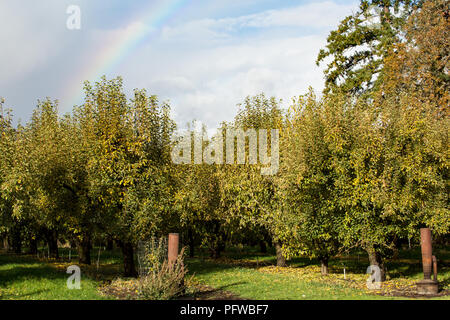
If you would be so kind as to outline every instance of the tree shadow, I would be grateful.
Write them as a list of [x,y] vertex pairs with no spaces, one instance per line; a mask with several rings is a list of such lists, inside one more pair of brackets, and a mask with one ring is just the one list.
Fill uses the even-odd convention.
[[5,287],[19,281],[32,280],[49,279],[47,280],[65,279],[67,275],[54,268],[47,266],[23,267],[17,266],[12,268],[1,272],[0,283],[0,287]]
[[236,266],[231,264],[227,264],[218,262],[211,261],[198,259],[199,258],[188,258],[190,259],[186,259],[186,264],[190,273],[194,273],[198,275],[205,274],[213,273],[235,268]]
[[247,300],[235,294],[225,290],[228,288],[239,285],[246,284],[248,283],[244,281],[240,281],[242,282],[238,282],[222,286],[215,288],[205,285],[199,285],[197,289],[200,290],[192,295],[187,295],[179,299],[181,300],[190,300],[194,299],[199,300]]
[[17,300],[18,299],[32,296],[42,294],[40,293],[51,291],[49,290],[37,290],[29,293],[16,295],[10,294],[8,294],[0,295],[0,300],[5,299],[13,299]]

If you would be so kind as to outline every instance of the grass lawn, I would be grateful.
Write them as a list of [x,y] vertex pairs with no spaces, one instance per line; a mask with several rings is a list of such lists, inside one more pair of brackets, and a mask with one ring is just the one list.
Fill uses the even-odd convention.
[[[369,265],[365,252],[355,252],[350,255],[337,258],[330,261],[330,276],[321,276],[317,261],[304,258],[299,258],[291,260],[288,268],[280,268],[274,267],[276,260],[273,254],[263,255],[253,252],[248,253],[247,247],[245,254],[238,250],[233,250],[225,254],[223,258],[217,261],[213,261],[202,257],[188,260],[189,270],[195,274],[197,280],[212,287],[229,291],[244,298],[255,299],[283,299],[306,300],[325,299],[329,300],[390,299],[408,299],[414,297],[416,290],[415,282],[423,278],[420,248],[400,251],[399,256],[387,262],[388,278],[380,290],[368,290],[366,286],[367,275],[365,270]],[[434,253],[439,259],[439,278],[441,289],[449,291],[450,287],[450,251],[440,248],[435,248]],[[449,295],[442,297],[436,297],[431,299],[450,299]],[[346,271],[344,278],[344,267]]]
[[64,269],[59,268],[56,264],[40,261],[32,257],[24,256],[7,255],[0,253],[0,299],[35,300],[52,300],[56,299],[67,300],[79,300],[106,299],[99,294],[97,289],[99,282],[83,276],[82,274],[80,290],[71,290],[67,288],[66,282],[69,275],[65,273]]
[[[244,299],[283,299],[306,300],[325,299],[329,300],[390,299],[409,299],[415,292],[415,282],[423,277],[420,260],[420,249],[403,250],[397,258],[390,261],[387,265],[389,277],[380,290],[371,291],[366,288],[366,276],[365,272],[369,262],[363,252],[355,252],[348,256],[343,256],[330,261],[330,276],[321,276],[317,262],[302,258],[291,260],[287,268],[274,267],[275,257],[272,252],[260,255],[255,248],[235,249],[231,248],[220,260],[213,260],[201,255],[185,261],[190,271],[195,277],[195,282],[205,287],[216,289]],[[68,276],[65,272],[68,265],[76,264],[76,260],[68,261],[68,249],[61,249],[60,254],[64,258],[58,261],[46,260],[24,255],[17,256],[0,252],[0,299],[68,299],[87,300],[108,299],[97,289],[106,282],[120,277],[121,267],[121,256],[118,250],[107,252],[103,251],[100,256],[100,265],[98,271],[96,265],[98,250],[93,250],[92,254],[93,266],[81,266],[82,277],[81,290],[69,290],[66,285]],[[450,251],[437,248],[434,252],[439,259],[439,278],[442,290],[450,290]],[[449,295],[432,299],[450,299]],[[71,252],[72,259],[76,259],[76,254]],[[404,292],[403,296],[398,296],[398,292]],[[342,271],[346,269],[345,279]],[[212,295],[208,299],[216,297]]]
[[347,288],[337,285],[333,285],[316,281],[303,281],[292,275],[263,272],[257,269],[237,266],[232,266],[228,264],[220,264],[204,261],[198,259],[189,261],[190,270],[196,273],[196,279],[203,283],[218,289],[229,291],[245,298],[261,300],[269,299],[280,300],[311,300],[324,299],[328,300],[341,299],[379,299],[379,296],[365,294],[362,290]]

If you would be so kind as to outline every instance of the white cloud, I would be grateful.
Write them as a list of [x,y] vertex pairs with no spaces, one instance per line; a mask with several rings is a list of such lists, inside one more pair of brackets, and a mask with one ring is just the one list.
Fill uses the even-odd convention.
[[214,39],[230,39],[230,32],[236,32],[246,28],[296,27],[306,27],[312,29],[316,29],[336,26],[343,17],[349,14],[356,4],[346,5],[339,5],[329,0],[324,2],[315,2],[290,8],[263,11],[259,13],[230,18],[214,19],[205,19],[195,20],[179,26],[169,27],[165,27],[163,30],[164,39],[177,41],[191,39],[195,34],[195,39],[198,39],[210,41]]
[[285,26],[308,27],[314,28],[335,26],[344,15],[348,15],[354,5],[339,5],[330,1],[321,2],[311,3],[291,8],[276,10],[270,10],[262,13],[251,15],[238,19],[237,25],[241,27],[276,27]]
[[[45,2],[40,7],[34,4],[30,5],[28,9],[21,7],[19,2],[13,1],[0,2],[0,41],[1,45],[0,54],[0,85],[18,80],[28,75],[43,64],[55,57],[60,52],[61,48],[55,45],[55,39],[61,39],[64,31],[65,25],[60,28],[56,28],[53,22],[46,19],[46,15],[51,16],[54,9]],[[60,14],[64,18],[65,11]]]
[[[133,87],[147,87],[164,98],[170,98],[176,120],[182,126],[195,119],[205,123],[209,128],[218,126],[220,122],[232,120],[237,110],[236,106],[248,95],[254,95],[263,92],[283,99],[284,106],[288,106],[294,96],[305,93],[310,85],[319,91],[323,88],[323,78],[322,69],[314,65],[319,49],[325,45],[328,32],[334,28],[340,20],[349,14],[356,5],[341,5],[329,1],[298,6],[293,8],[266,11],[255,14],[232,18],[195,20],[180,25],[164,28],[160,38],[143,48],[141,52],[135,56],[135,63],[128,63],[121,71],[126,74],[125,79],[133,79]],[[248,36],[243,35],[250,27],[258,29],[256,34]],[[151,73],[143,72],[141,63],[146,58],[148,62],[147,68]],[[163,54],[157,52],[154,48],[159,43],[166,48]],[[288,27],[291,32],[287,34],[284,29],[275,32],[273,27]],[[301,27],[309,27],[309,35],[302,35]],[[298,30],[298,36],[294,35]]]
[[[318,89],[322,88],[322,72],[314,63],[318,51],[325,43],[322,35],[304,37],[263,39],[254,40],[250,42],[221,46],[212,48],[192,49],[195,54],[181,50],[184,54],[179,54],[176,59],[163,60],[160,55],[154,53],[150,45],[137,56],[134,63],[127,64],[123,69],[126,79],[134,79],[131,86],[142,87],[147,87],[164,98],[170,98],[175,112],[177,122],[182,126],[194,119],[199,120],[211,127],[219,125],[221,121],[232,119],[236,113],[236,104],[243,101],[246,96],[258,94],[262,92],[282,98],[288,104],[293,96],[305,93],[310,85]],[[144,56],[147,57],[149,73],[143,74],[142,67],[138,61],[142,61]]]

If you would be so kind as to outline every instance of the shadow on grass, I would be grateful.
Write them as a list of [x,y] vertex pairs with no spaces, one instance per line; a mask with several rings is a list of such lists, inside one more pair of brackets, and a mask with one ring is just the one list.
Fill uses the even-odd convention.
[[244,285],[249,282],[244,281],[233,283],[214,288],[206,285],[199,285],[197,288],[198,291],[193,294],[187,295],[179,298],[179,300],[247,300],[225,289],[229,289],[228,288],[240,285]]
[[12,294],[5,294],[0,296],[0,299],[19,299],[27,297],[31,297],[45,292],[49,292],[51,290],[38,290],[25,294],[14,295]]
[[29,280],[39,280],[43,279],[50,280],[66,279],[67,275],[61,272],[54,268],[47,266],[43,265],[39,265],[27,267],[13,265],[12,269],[3,270],[1,271],[0,282],[0,287],[7,288],[14,283]]
[[212,261],[204,260],[197,258],[190,258],[185,260],[189,271],[198,275],[213,273],[235,268],[236,266],[229,264],[220,263]]
[[[271,251],[265,254],[257,252],[254,248],[244,248],[248,250],[230,250],[224,253],[222,258],[216,260],[206,259],[202,256],[189,260],[188,264],[190,272],[200,275],[204,275],[224,271],[228,269],[241,267],[249,269],[252,269],[264,266],[272,266],[276,265],[276,258]],[[420,279],[423,273],[421,259],[422,261],[420,246],[415,246],[410,249],[404,248],[398,251],[396,257],[384,260],[388,275],[391,279],[404,278]],[[366,252],[362,250],[354,250],[350,252],[330,259],[329,266],[331,273],[343,273],[344,267],[348,273],[365,274],[369,265],[369,260]],[[448,285],[448,278],[450,266],[450,252],[447,248],[437,246],[433,249],[433,253],[438,259],[438,266],[440,278],[444,285]],[[305,257],[297,257],[288,261],[288,266],[295,268],[304,268],[310,266],[321,266],[318,260]]]
[[25,264],[25,265],[38,263],[37,262],[36,258],[27,254],[23,254],[7,253],[4,250],[0,251],[0,266],[10,264]]
[[32,256],[11,255],[2,253],[0,256],[0,300],[7,299],[37,299],[41,300],[52,299],[95,299],[100,298],[97,293],[95,280],[88,276],[86,272],[82,271],[82,290],[69,290],[65,284],[69,275],[66,272],[66,266],[71,263],[64,264],[57,260],[39,260]]

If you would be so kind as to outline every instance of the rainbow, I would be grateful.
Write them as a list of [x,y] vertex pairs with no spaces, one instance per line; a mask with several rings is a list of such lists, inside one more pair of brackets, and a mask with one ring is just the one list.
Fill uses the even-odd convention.
[[83,96],[81,80],[97,81],[101,76],[106,74],[119,64],[143,42],[153,32],[157,30],[171,17],[188,3],[188,0],[166,0],[160,1],[155,5],[154,1],[147,10],[142,10],[145,14],[133,20],[140,22],[130,24],[121,34],[120,36],[116,37],[101,50],[73,77],[74,81],[66,88],[64,96],[66,101],[69,102],[71,107],[83,100]]

